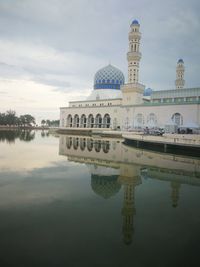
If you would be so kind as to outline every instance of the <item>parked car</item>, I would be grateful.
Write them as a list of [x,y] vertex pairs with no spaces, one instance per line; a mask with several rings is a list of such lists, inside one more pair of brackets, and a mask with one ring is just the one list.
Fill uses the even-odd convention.
[[164,129],[160,128],[150,128],[146,127],[145,129],[144,127],[144,134],[146,134],[158,136],[162,136],[164,133]]

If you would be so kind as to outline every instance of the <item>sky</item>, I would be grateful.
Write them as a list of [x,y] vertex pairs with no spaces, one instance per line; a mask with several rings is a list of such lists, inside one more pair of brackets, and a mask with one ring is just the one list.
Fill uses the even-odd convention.
[[137,19],[140,24],[140,31],[142,35],[140,50],[142,54],[140,69],[139,81],[147,87],[157,90],[174,88],[174,84],[176,73],[176,63],[179,58],[183,58],[185,65],[185,87],[196,87],[200,86],[199,76],[200,72],[200,18],[199,14],[200,6],[200,0],[106,0],[19,0],[0,0],[0,113],[10,109],[17,111],[17,115],[29,113],[36,117],[38,124],[43,119],[59,119],[59,108],[67,106],[69,101],[78,100],[84,100],[92,91],[95,72],[110,63],[123,71],[127,80],[127,64],[126,55],[128,48],[128,35],[132,20]]

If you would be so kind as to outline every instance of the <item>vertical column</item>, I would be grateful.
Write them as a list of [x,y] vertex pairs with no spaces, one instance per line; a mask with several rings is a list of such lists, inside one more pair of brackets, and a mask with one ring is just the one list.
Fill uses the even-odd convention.
[[173,181],[171,183],[171,187],[172,191],[171,193],[172,205],[173,207],[177,207],[178,205],[179,196],[181,184],[177,182]]
[[122,209],[123,221],[123,231],[124,241],[127,245],[132,243],[132,237],[134,230],[134,225],[133,219],[135,212],[134,197],[135,185],[133,184],[125,184],[124,187],[124,204]]
[[137,20],[134,20],[131,25],[130,27],[131,29],[129,33],[129,50],[127,54],[128,66],[128,83],[138,83],[139,77],[139,63],[141,58],[141,54],[139,50],[140,46],[141,33],[139,31],[140,25]]
[[180,89],[184,88],[185,81],[184,78],[184,70],[185,72],[184,61],[181,59],[179,59],[177,63],[176,72],[176,78],[175,83],[176,89]]

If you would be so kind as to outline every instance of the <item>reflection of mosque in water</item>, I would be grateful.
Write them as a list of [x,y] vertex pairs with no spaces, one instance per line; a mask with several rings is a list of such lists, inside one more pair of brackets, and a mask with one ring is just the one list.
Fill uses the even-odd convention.
[[124,191],[124,197],[122,210],[123,222],[123,232],[124,242],[127,244],[131,244],[134,230],[134,216],[136,211],[135,204],[135,188],[142,183],[142,178],[146,178],[157,179],[170,182],[172,207],[177,207],[178,203],[181,184],[187,184],[196,186],[200,186],[200,159],[188,158],[179,156],[156,153],[151,151],[145,151],[123,145],[120,140],[110,139],[111,140],[86,137],[68,136],[62,135],[60,136],[59,151],[59,155],[66,155],[69,161],[73,161],[87,164],[91,173],[91,187],[96,194],[106,199],[110,198],[119,192],[122,186]]

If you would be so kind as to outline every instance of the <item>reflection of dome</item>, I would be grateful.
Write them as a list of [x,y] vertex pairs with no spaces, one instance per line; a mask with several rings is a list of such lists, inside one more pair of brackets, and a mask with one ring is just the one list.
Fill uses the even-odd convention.
[[91,177],[91,186],[93,190],[96,194],[101,196],[106,199],[111,197],[118,193],[121,187],[121,185],[118,181],[118,177],[117,175],[107,176],[100,176],[92,174]]
[[101,69],[95,74],[94,81],[94,89],[120,89],[120,85],[123,85],[124,83],[124,76],[121,70],[120,70],[113,66],[109,64],[109,65]]

